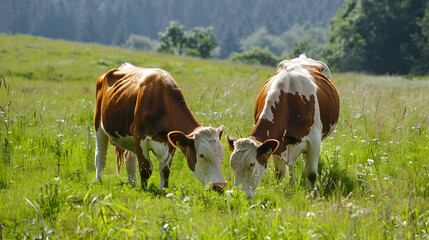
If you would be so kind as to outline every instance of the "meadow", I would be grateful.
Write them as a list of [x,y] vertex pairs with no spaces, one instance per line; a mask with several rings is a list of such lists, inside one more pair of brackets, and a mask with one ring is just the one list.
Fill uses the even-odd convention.
[[227,189],[232,189],[233,172],[229,164],[230,153],[224,136],[247,137],[253,127],[253,108],[257,93],[262,85],[275,71],[276,66],[268,67],[239,65],[228,62],[179,57],[90,44],[84,44],[20,35],[0,35],[0,239],[9,239],[220,239],[429,239],[429,77],[391,76],[376,76],[357,73],[333,73],[333,81],[339,92],[341,103],[340,119],[335,131],[323,142],[319,164],[318,182],[320,197],[315,199],[308,196],[303,175],[303,161],[298,159],[295,170],[298,183],[290,186],[287,178],[276,181],[272,161],[252,200],[247,200],[245,193],[219,194],[198,182],[186,165],[183,153],[178,150],[174,156],[170,178],[170,187],[163,192],[159,191],[158,161],[152,156],[154,168],[147,191],[126,185],[126,170],[116,175],[113,157],[113,147],[109,147],[108,158],[102,182],[95,181],[94,153],[95,143],[93,124],[95,83],[99,75],[126,62],[143,67],[157,67],[169,71],[183,91],[187,104],[201,125],[217,127],[222,124],[226,127],[222,140],[225,150],[223,173],[228,182]]

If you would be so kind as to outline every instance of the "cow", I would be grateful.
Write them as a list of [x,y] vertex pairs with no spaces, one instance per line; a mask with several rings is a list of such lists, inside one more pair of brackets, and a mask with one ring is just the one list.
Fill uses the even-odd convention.
[[117,68],[109,71],[98,78],[96,85],[96,102],[94,122],[96,137],[95,163],[96,169],[96,179],[101,180],[106,161],[106,157],[109,140],[116,148],[115,155],[118,175],[124,157],[126,165],[128,177],[133,187],[137,187],[137,162],[139,168],[142,189],[146,189],[148,180],[152,173],[153,167],[149,154],[150,150],[159,161],[160,185],[160,191],[168,187],[171,163],[176,148],[180,148],[184,154],[189,168],[198,180],[205,185],[211,183],[211,189],[221,191],[226,185],[221,169],[224,152],[220,139],[224,129],[223,125],[216,129],[212,127],[202,127],[194,117],[186,103],[181,90],[171,75],[165,70],[154,68],[142,68],[126,63]]
[[253,192],[259,184],[266,170],[269,157],[273,155],[276,178],[281,179],[286,171],[286,165],[289,165],[290,183],[296,183],[293,165],[302,152],[305,162],[305,171],[306,181],[311,190],[311,195],[318,197],[318,190],[316,186],[317,170],[322,140],[328,136],[335,128],[339,115],[340,103],[337,91],[331,79],[331,72],[325,63],[308,58],[303,54],[297,58],[283,61],[278,65],[275,75],[268,79],[261,88],[257,97],[254,113],[255,127],[248,138],[236,139],[228,135],[226,136],[231,151],[230,164],[235,173],[234,188],[241,186],[241,190],[245,192],[248,198],[253,198]]

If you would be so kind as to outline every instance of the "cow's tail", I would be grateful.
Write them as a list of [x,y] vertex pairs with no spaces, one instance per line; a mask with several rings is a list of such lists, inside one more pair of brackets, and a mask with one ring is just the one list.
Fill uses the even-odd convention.
[[115,158],[117,174],[118,175],[120,174],[120,170],[123,165],[124,161],[124,156],[125,150],[121,148],[116,146],[115,149]]

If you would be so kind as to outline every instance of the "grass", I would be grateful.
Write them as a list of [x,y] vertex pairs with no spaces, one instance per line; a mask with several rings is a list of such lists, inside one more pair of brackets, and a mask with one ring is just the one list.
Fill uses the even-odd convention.
[[[245,194],[235,192],[230,196],[205,190],[188,169],[182,153],[178,151],[173,160],[169,187],[164,194],[158,191],[159,179],[157,160],[152,156],[155,169],[146,192],[127,186],[125,170],[118,176],[114,173],[113,148],[109,149],[103,184],[95,181],[93,117],[96,79],[99,75],[127,61],[138,66],[163,68],[169,71],[177,81],[191,110],[202,125],[218,126],[224,124],[226,133],[238,137],[247,137],[253,126],[253,106],[259,88],[268,77],[274,73],[275,68],[238,65],[227,62],[184,58],[96,45],[74,43],[20,35],[0,35],[0,121],[0,238],[101,239],[109,238],[166,239],[308,239],[313,238],[346,239],[427,239],[429,235],[429,97],[429,79],[398,76],[374,76],[355,73],[343,74],[334,73],[333,80],[338,89],[341,100],[340,120],[334,133],[322,143],[318,183],[321,195],[317,200],[309,198],[305,186],[302,160],[295,165],[298,184],[291,186],[286,178],[276,182],[272,161],[252,200],[247,200]],[[228,183],[227,188],[232,189],[233,173],[228,163],[230,154],[227,150],[226,140],[222,139],[226,153],[222,171]]]

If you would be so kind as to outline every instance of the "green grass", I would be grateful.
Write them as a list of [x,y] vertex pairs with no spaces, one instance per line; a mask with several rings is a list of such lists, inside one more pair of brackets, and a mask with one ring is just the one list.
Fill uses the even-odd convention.
[[[187,167],[182,153],[178,150],[173,161],[169,189],[164,193],[158,192],[159,178],[156,159],[152,157],[155,169],[146,192],[127,186],[125,170],[118,176],[114,173],[113,148],[109,148],[103,183],[95,181],[93,116],[96,78],[127,61],[137,66],[163,68],[170,72],[181,87],[188,105],[201,124],[214,126],[225,125],[225,132],[235,137],[247,137],[253,126],[253,108],[258,89],[275,72],[275,67],[244,66],[226,62],[184,58],[96,45],[75,43],[18,35],[0,35],[0,107],[0,238],[11,239],[35,238],[66,239],[121,239],[126,238],[149,239],[314,239],[428,239],[429,230],[429,78],[412,79],[400,76],[373,76],[361,74],[333,74],[333,80],[339,91],[341,102],[340,118],[335,132],[323,142],[319,167],[318,183],[321,196],[317,199],[308,198],[303,175],[303,164],[300,159],[296,165],[297,185],[290,185],[287,178],[276,182],[272,161],[252,200],[247,200],[245,194],[236,192],[230,196],[206,190],[195,178]],[[228,163],[230,154],[227,150],[226,140],[222,139],[226,152],[222,170],[228,183],[227,188],[232,189],[233,173]]]

